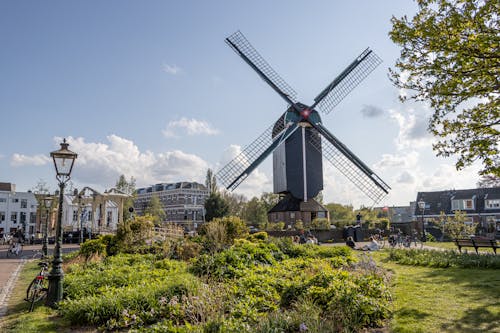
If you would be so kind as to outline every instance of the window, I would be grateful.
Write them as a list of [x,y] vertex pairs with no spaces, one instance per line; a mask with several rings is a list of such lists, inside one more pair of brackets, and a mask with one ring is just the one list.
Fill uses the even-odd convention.
[[11,202],[14,203],[18,203],[19,201],[19,199],[15,198],[13,198]]
[[8,201],[6,199],[6,198],[0,198],[0,203]]
[[5,212],[0,212],[0,223],[4,221],[5,221]]
[[27,208],[27,199],[21,199],[21,207],[19,208]]
[[75,210],[73,212],[73,219],[74,223],[76,221],[78,221],[78,212],[79,211]]
[[489,200],[486,200],[485,204],[485,208],[488,209],[496,209],[500,208],[500,199],[493,199]]
[[17,212],[11,212],[11,222],[16,223],[17,223]]
[[23,224],[27,223],[26,222],[26,212],[20,212],[20,222]]
[[464,200],[464,209],[474,209],[473,200],[471,199],[466,199],[468,200]]
[[30,223],[32,224],[36,223],[36,213],[32,212],[30,214]]

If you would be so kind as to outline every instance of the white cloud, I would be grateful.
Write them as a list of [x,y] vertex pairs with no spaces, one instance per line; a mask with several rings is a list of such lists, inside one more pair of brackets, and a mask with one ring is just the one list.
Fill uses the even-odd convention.
[[414,108],[401,111],[391,110],[389,111],[390,117],[399,127],[399,133],[395,140],[395,144],[397,149],[401,150],[409,148],[416,148],[430,146],[434,140],[431,134],[429,134],[427,130],[428,124],[427,110],[422,109],[417,113]]
[[[204,182],[204,177],[209,166],[207,162],[195,155],[176,150],[168,152],[156,153],[148,151],[141,152],[133,141],[114,135],[107,136],[108,143],[86,142],[84,138],[68,138],[70,149],[78,154],[73,173],[73,178],[84,185],[113,186],[120,175],[124,174],[127,178],[131,176],[135,178],[139,187],[162,182],[193,181]],[[62,138],[55,138],[55,142],[60,142]]]
[[361,112],[364,117],[371,118],[382,116],[384,113],[384,111],[382,109],[372,105],[363,105]]
[[377,169],[382,170],[390,168],[409,168],[413,167],[417,164],[419,157],[419,153],[416,151],[409,151],[411,152],[396,154],[383,154],[381,160],[373,166]]
[[165,64],[165,62],[162,66],[163,71],[167,73],[172,75],[176,75],[180,73],[182,70],[181,68],[174,64],[174,65]]
[[205,121],[204,121],[182,117],[181,119],[169,122],[166,127],[162,132],[165,137],[169,138],[178,136],[177,132],[180,130],[185,131],[186,134],[190,136],[199,135],[216,135],[220,133],[217,129],[213,128],[211,124]]
[[18,166],[39,166],[44,165],[50,162],[52,160],[47,156],[42,154],[38,154],[33,156],[29,156],[21,154],[16,153],[12,155],[11,162],[10,161],[11,166],[17,167]]
[[415,182],[415,178],[411,173],[407,171],[403,171],[403,172],[399,174],[396,180],[399,183],[408,184],[412,184]]

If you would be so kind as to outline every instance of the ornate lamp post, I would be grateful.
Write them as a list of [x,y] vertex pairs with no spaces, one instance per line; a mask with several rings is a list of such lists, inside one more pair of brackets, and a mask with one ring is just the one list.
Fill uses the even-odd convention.
[[44,201],[44,205],[46,209],[46,218],[43,235],[44,238],[43,241],[42,249],[43,257],[46,258],[48,257],[48,226],[50,218],[50,213],[53,199],[51,195],[46,195],[43,200]]
[[62,300],[63,292],[63,285],[62,283],[63,277],[61,249],[62,243],[62,221],[63,199],[65,184],[69,181],[74,162],[77,157],[77,154],[67,149],[69,145],[64,138],[60,149],[49,154],[53,159],[56,172],[56,177],[59,182],[59,203],[57,220],[56,225],[56,239],[54,251],[54,258],[52,264],[52,268],[48,277],[49,281],[49,287],[46,301],[46,305],[53,307],[57,304],[56,303]]
[[422,231],[422,242],[426,242],[426,237],[424,220],[425,202],[421,199],[418,203],[418,205],[421,211],[421,215]]

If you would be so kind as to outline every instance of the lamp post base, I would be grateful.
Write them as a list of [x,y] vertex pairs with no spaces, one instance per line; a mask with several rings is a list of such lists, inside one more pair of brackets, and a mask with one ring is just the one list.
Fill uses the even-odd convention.
[[49,285],[45,305],[54,308],[56,307],[57,303],[63,299],[63,272],[57,274],[51,273],[48,275]]

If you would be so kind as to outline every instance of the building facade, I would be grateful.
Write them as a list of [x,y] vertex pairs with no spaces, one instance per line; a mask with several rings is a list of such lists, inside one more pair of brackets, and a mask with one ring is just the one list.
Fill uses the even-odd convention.
[[424,209],[420,209],[419,204],[415,205],[414,215],[416,219],[427,221],[433,221],[439,218],[442,212],[446,216],[454,216],[455,211],[461,211],[465,213],[469,223],[478,223],[478,233],[489,237],[495,237],[500,238],[500,186],[493,188],[483,188],[427,192],[418,192],[416,203],[421,201],[425,203]]
[[179,182],[175,183],[163,183],[144,188],[138,188],[134,202],[134,209],[138,215],[143,215],[153,195],[158,197],[166,214],[166,222],[187,225],[192,225],[195,229],[199,223],[204,223],[205,211],[204,207],[205,201],[209,194],[207,187],[201,184],[194,182]]
[[78,232],[82,228],[87,232],[95,233],[99,234],[104,233],[114,233],[117,229],[119,217],[119,210],[118,206],[114,201],[106,200],[96,205],[92,205],[92,203],[79,203],[78,196],[65,194],[63,197],[63,207],[62,224],[64,232]]
[[23,231],[27,239],[36,233],[37,233],[36,214],[37,216],[37,201],[34,194],[31,192],[15,192],[15,184],[7,183],[0,183],[0,237],[6,234],[11,234],[19,230]]

